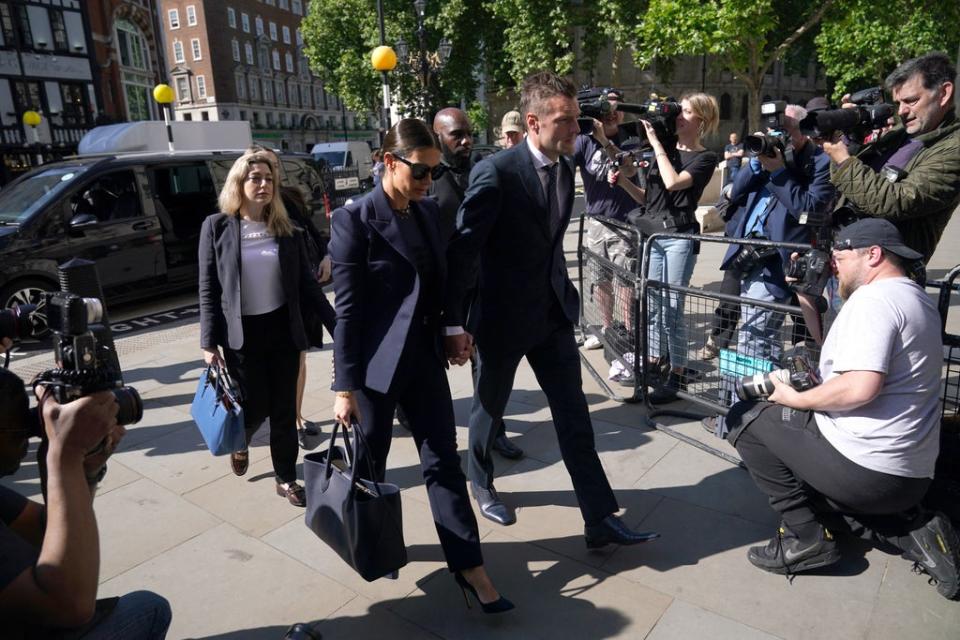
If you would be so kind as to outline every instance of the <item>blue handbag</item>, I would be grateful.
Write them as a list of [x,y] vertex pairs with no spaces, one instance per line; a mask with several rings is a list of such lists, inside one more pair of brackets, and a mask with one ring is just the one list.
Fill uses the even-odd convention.
[[218,456],[247,449],[243,411],[239,398],[239,394],[224,368],[220,367],[208,366],[200,378],[190,412],[207,446],[213,455]]

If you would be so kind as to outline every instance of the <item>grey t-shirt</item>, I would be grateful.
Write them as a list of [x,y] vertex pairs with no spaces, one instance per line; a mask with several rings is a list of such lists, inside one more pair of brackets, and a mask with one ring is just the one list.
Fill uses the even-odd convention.
[[879,396],[857,409],[814,414],[821,433],[844,456],[865,468],[902,477],[932,478],[939,449],[939,399],[942,347],[939,317],[935,306],[921,288],[905,277],[878,280],[858,288],[843,305],[828,334],[821,352],[820,372],[824,382],[846,371],[873,371],[886,374]]

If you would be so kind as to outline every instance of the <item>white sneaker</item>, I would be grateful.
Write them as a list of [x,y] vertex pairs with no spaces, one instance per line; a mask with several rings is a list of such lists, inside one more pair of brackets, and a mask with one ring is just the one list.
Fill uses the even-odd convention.
[[589,350],[594,350],[602,348],[602,343],[598,337],[594,335],[589,335],[586,339],[583,344],[583,348]]

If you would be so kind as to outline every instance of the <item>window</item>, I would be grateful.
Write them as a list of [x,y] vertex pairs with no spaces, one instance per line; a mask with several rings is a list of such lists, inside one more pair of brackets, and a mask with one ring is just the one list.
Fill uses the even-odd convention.
[[184,121],[192,121],[192,113],[188,113],[190,112],[186,113],[183,116]]
[[294,73],[293,57],[291,53],[287,52],[285,55],[285,63],[286,71],[290,73]]
[[236,88],[237,98],[241,100],[245,100],[246,96],[246,81],[242,75],[237,75],[235,79],[236,81]]
[[263,97],[265,102],[272,102],[273,100],[272,81],[268,80],[263,80]]
[[278,50],[274,49],[272,52],[272,61],[273,69],[278,71],[281,70],[280,57]]
[[198,99],[203,99],[207,97],[207,92],[206,87],[205,76],[201,75],[197,75],[196,77],[197,95]]
[[248,42],[244,46],[245,58],[246,64],[251,65],[255,65],[254,52],[252,44]]
[[303,40],[301,31],[298,27],[298,29],[296,29],[296,44],[299,46],[303,45]]
[[250,33],[250,23],[248,14],[244,13],[241,13],[241,17],[242,31],[245,33]]
[[180,27],[179,14],[178,9],[170,9],[168,11],[169,29],[179,29]]
[[295,107],[299,106],[299,91],[297,85],[291,80],[288,84],[287,95],[291,106]]
[[69,47],[67,39],[67,35],[63,12],[58,10],[53,9],[49,11],[54,48],[55,50],[62,51],[68,51]]
[[285,44],[291,44],[291,35],[290,30],[288,26],[282,26],[282,39]]
[[202,111],[201,114],[201,120],[204,121],[208,121],[210,120],[210,116],[208,111]]
[[284,85],[282,81],[276,81],[275,84],[274,89],[277,103],[281,105],[285,105],[286,101],[285,94]]
[[117,46],[119,50],[120,62],[122,66],[144,71],[149,71],[150,67],[148,61],[148,48],[145,40],[139,29],[134,24],[122,19],[117,19],[115,23]]
[[303,15],[302,0],[291,0],[292,12],[296,15]]
[[248,82],[249,86],[249,95],[251,100],[258,100],[259,96],[259,80],[253,77],[250,77]]
[[255,33],[259,36],[264,34],[264,25],[263,21],[261,17],[257,16],[255,19]]
[[267,5],[272,6],[276,6],[276,1],[274,0],[265,0]]
[[173,51],[174,61],[177,63],[181,63],[185,62],[184,52],[183,47],[183,43],[176,39],[173,43]]
[[278,40],[278,35],[277,24],[271,21],[269,24],[269,31],[271,40],[276,41]]
[[121,69],[121,79],[127,112],[127,120],[134,121],[152,119],[152,104],[151,91],[154,84],[153,77],[150,72],[149,50],[142,32],[136,25],[126,20],[117,18],[115,22],[115,34]]
[[194,61],[200,60],[202,59],[201,52],[200,44],[200,40],[196,38],[190,40],[191,41],[192,57]]
[[0,46],[7,46],[12,45],[15,41],[14,29],[11,11],[9,5],[5,4],[0,4]]
[[228,6],[227,11],[227,16],[228,26],[235,29],[237,26],[236,16],[236,12],[234,8]]
[[27,11],[29,7],[22,6],[14,6],[16,17],[17,29],[21,45],[25,48],[33,48],[33,36]]
[[179,239],[197,238],[204,216],[197,216],[198,211],[217,211],[217,190],[209,169],[204,161],[177,165],[155,167],[147,170],[155,201],[161,203],[170,220],[174,235]]
[[197,20],[196,9],[195,5],[189,5],[186,7],[187,25],[190,26],[197,26]]
[[191,102],[191,96],[189,82],[187,77],[181,75],[176,78],[176,85],[178,100],[180,102]]
[[279,7],[280,9],[289,10],[289,0],[279,0]]
[[241,61],[240,48],[238,40],[234,37],[231,42],[232,57],[234,61],[239,62]]

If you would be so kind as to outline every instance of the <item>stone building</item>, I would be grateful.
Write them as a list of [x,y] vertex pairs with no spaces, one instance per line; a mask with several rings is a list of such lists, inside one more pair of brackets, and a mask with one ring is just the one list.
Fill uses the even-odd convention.
[[369,114],[357,114],[346,110],[338,97],[326,91],[322,80],[311,72],[304,54],[299,28],[306,6],[303,0],[161,0],[160,18],[164,34],[170,82],[176,93],[174,112],[176,120],[244,120],[250,122],[255,140],[283,149],[308,152],[316,142],[352,139],[376,142],[375,122]]

